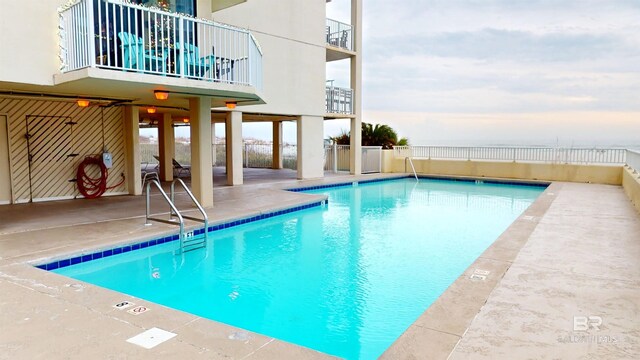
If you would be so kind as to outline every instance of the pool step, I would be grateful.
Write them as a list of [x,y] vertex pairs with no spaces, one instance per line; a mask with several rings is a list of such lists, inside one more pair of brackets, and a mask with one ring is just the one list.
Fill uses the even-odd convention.
[[183,253],[186,252],[199,249],[201,248],[205,248],[207,244],[207,235],[205,230],[203,235],[193,235],[193,232],[189,232],[184,234],[185,238],[181,243],[181,249]]

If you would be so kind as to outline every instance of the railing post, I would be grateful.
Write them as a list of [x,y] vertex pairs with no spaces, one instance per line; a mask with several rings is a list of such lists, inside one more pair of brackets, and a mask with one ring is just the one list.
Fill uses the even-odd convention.
[[[180,45],[183,50],[178,52],[178,59],[174,59],[177,63],[176,65],[180,70],[179,74],[181,78],[185,78],[185,63],[183,60],[185,55],[186,55],[185,51],[184,38],[184,19],[182,16],[178,16],[178,25],[179,37],[178,35]],[[213,73],[215,77],[215,69],[212,69]]]
[[150,187],[151,183],[147,181],[146,186],[146,216],[145,225],[151,225],[151,223],[149,219],[150,215]]
[[244,151],[245,167],[248,168],[249,168],[249,164],[248,149],[248,145],[246,144],[244,144]]
[[84,4],[86,8],[86,14],[87,18],[86,20],[88,41],[87,42],[89,60],[89,64],[91,67],[95,67],[96,58],[95,39],[94,19],[93,6],[93,1],[87,0],[83,0]]
[[249,33],[246,33],[247,39],[248,37],[247,44],[247,54],[248,58],[247,63],[248,69],[248,84],[253,85],[252,80],[252,61],[251,44],[253,40]]
[[334,140],[333,147],[333,172],[336,173],[338,172],[338,149],[337,144]]

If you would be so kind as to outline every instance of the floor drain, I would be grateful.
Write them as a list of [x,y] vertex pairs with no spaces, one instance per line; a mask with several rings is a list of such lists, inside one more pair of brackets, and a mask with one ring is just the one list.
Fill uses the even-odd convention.
[[125,341],[140,346],[147,349],[150,349],[176,336],[178,334],[173,333],[154,327]]

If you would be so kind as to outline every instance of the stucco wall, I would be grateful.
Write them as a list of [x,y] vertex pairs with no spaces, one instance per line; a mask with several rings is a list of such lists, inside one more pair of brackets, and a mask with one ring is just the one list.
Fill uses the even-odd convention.
[[[272,114],[324,116],[325,110],[325,85],[326,69],[325,26],[326,2],[322,0],[252,0],[211,14],[211,0],[198,0],[197,17],[211,19],[251,30],[263,50],[263,90],[260,94],[267,104],[240,108],[245,112],[255,112]],[[11,0],[0,0],[1,17],[0,29],[0,50],[0,89],[12,88],[11,84],[2,84],[2,82],[42,85],[54,85],[54,75],[60,74],[58,26],[59,19],[57,10],[66,0],[15,1]],[[64,88],[64,92],[74,91],[72,86]],[[85,95],[101,93],[98,89]],[[128,86],[127,82],[122,82],[123,89]]]
[[322,0],[252,0],[212,14],[214,20],[247,28],[252,31],[263,51],[263,80],[264,88],[262,94],[267,105],[251,106],[244,106],[240,109],[244,112],[255,112],[276,114],[324,116],[325,110],[325,91],[326,69],[325,26],[326,2]]
[[[450,175],[459,176],[486,177],[514,179],[578,182],[620,185],[622,180],[621,166],[588,165],[528,163],[452,160],[441,160],[413,159],[417,174],[424,174]],[[405,172],[404,159],[395,158],[391,152],[385,152],[383,159],[383,172]]]
[[58,72],[60,63],[58,56],[58,17],[57,8],[67,1],[59,0],[28,0],[24,1],[6,0],[0,0],[0,50],[0,81],[26,83],[42,85],[53,85],[53,74]]
[[625,167],[622,171],[622,185],[626,194],[634,205],[636,209],[640,212],[640,173],[636,172],[629,168]]

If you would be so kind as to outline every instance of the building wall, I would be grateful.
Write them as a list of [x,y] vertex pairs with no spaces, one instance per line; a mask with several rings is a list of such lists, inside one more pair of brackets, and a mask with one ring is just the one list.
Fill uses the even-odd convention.
[[[263,50],[263,90],[261,94],[267,105],[240,107],[241,111],[275,114],[324,116],[325,82],[325,63],[326,51],[324,42],[326,5],[324,0],[252,0],[211,14],[211,0],[198,0],[198,16],[250,29]],[[11,49],[11,51],[0,51],[0,82],[12,82],[41,85],[54,85],[53,75],[60,73],[58,26],[59,20],[57,10],[66,0],[15,1],[11,0],[0,0],[1,16],[0,33],[13,35],[0,36],[0,49]],[[32,25],[25,27],[25,18]],[[122,82],[123,89],[128,86],[127,82]],[[0,84],[0,89],[9,87]]]
[[212,17],[216,21],[231,24],[249,29],[258,41],[263,51],[263,80],[264,88],[262,94],[267,105],[251,106],[242,106],[239,110],[246,112],[255,112],[275,114],[324,116],[325,110],[326,50],[325,43],[326,2],[322,0],[253,0],[213,13]]
[[[621,166],[591,165],[557,164],[483,161],[444,160],[413,159],[417,174],[427,174],[463,176],[534,180],[580,182],[618,185],[622,184]],[[391,151],[383,151],[383,172],[405,172],[404,159],[395,158]],[[410,168],[406,171],[411,172]]]
[[[15,203],[31,201],[32,192],[37,199],[48,199],[71,198],[80,196],[75,183],[68,181],[75,178],[78,164],[88,155],[101,154],[103,150],[102,120],[104,115],[104,146],[113,156],[113,166],[109,173],[108,186],[112,186],[121,180],[121,174],[125,172],[125,156],[123,138],[123,118],[122,109],[117,107],[107,108],[92,107],[80,108],[75,103],[43,100],[0,98],[0,114],[6,115],[8,120],[8,144],[11,173],[11,201]],[[46,137],[32,138],[28,144],[26,136],[28,123],[35,115],[42,121],[32,122],[29,132],[33,134],[37,131],[49,131],[50,135]],[[106,192],[106,194],[126,193],[127,189],[124,184]],[[0,136],[0,147],[6,145],[7,139]],[[30,165],[29,158],[29,144],[34,155]],[[33,147],[44,149],[35,155]],[[38,161],[37,170],[32,167]],[[76,124],[65,125],[69,121]],[[72,154],[78,154],[74,157],[67,157]]]
[[59,71],[60,62],[58,56],[58,17],[57,8],[67,2],[62,0],[27,0],[23,1],[5,0],[0,0],[0,35],[0,73],[0,81],[24,83],[43,85],[53,85],[53,74]]

